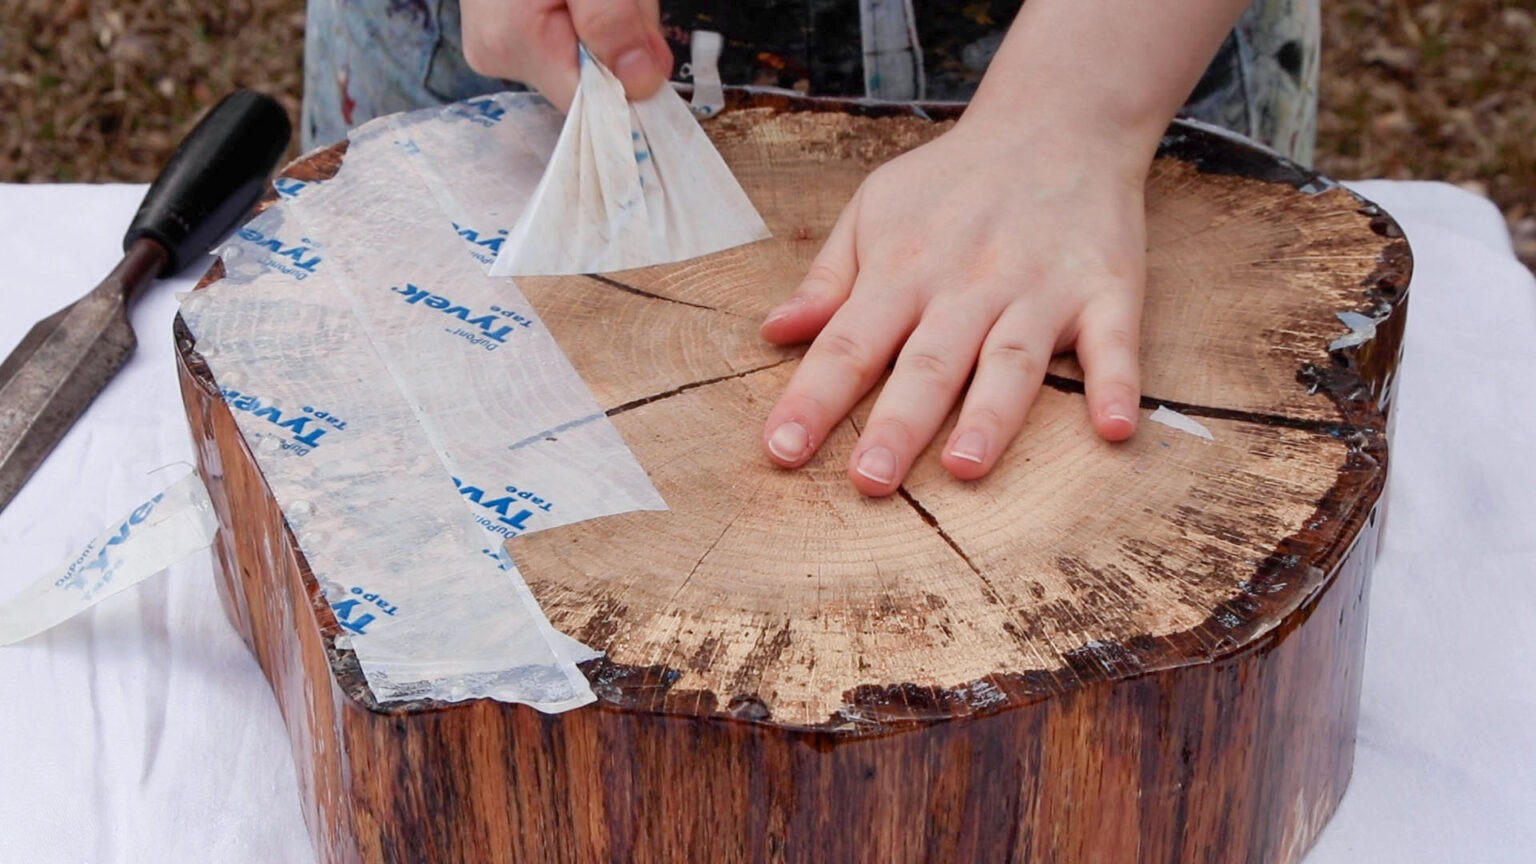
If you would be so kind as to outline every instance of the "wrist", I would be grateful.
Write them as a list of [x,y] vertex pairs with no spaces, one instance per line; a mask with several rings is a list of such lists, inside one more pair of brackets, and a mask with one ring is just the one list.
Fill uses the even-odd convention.
[[992,61],[962,122],[986,134],[997,135],[1026,124],[1037,129],[1053,129],[1073,146],[1092,146],[1114,166],[1147,168],[1168,125],[1244,7],[1247,0],[1171,0],[1165,3],[1129,4],[1112,0],[1033,0],[1022,7]]
[[1026,159],[1072,170],[1073,165],[1141,188],[1166,126],[1165,122],[1122,123],[1113,117],[1097,116],[1070,106],[1062,106],[1049,99],[1031,100],[1026,97],[1016,100],[973,100],[950,134],[983,143],[1004,158]]

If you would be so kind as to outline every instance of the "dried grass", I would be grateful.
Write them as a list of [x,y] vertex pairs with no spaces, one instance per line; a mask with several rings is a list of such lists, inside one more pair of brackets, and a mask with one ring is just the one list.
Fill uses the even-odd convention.
[[222,95],[240,86],[258,89],[278,97],[296,122],[302,88],[303,0],[226,0],[216,3],[164,0],[157,2],[91,2],[85,0],[0,0],[0,115],[7,119],[0,131],[0,182],[147,182],[202,113]]

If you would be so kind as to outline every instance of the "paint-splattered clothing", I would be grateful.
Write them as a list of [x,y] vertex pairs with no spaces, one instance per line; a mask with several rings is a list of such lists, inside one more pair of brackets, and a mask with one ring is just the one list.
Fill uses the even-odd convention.
[[[689,56],[687,44],[693,30],[717,30],[727,38],[719,69],[726,83],[782,86],[820,95],[864,95],[890,99],[969,99],[1019,6],[1018,0],[984,0],[966,5],[869,0],[665,0],[662,21],[682,73]],[[306,149],[340,139],[349,127],[377,116],[519,86],[473,73],[462,56],[458,0],[309,0],[306,36],[303,136]],[[1319,56],[1319,0],[1254,0],[1191,96],[1183,112],[1252,137],[1304,164],[1310,163],[1314,146]]]

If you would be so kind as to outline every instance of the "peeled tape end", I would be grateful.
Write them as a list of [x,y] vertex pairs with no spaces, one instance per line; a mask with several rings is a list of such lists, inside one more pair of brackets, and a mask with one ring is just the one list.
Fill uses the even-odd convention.
[[[622,84],[594,58],[584,61],[576,97],[544,174],[489,273],[494,276],[544,276],[617,271],[696,258],[770,236],[767,227],[681,97],[668,86],[644,101],[631,103],[624,99]],[[695,59],[717,58],[723,42],[718,35],[700,31],[694,43]],[[696,96],[709,81],[699,80],[700,69],[712,68],[713,61],[695,66]]]

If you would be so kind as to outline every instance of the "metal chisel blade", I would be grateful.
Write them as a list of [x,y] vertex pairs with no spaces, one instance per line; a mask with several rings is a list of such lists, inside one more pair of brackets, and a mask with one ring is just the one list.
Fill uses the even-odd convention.
[[0,511],[5,508],[79,416],[133,352],[135,341],[126,309],[134,294],[158,275],[169,275],[198,260],[255,205],[275,164],[288,144],[292,128],[282,104],[257,92],[242,90],[223,98],[184,139],[147,192],[123,237],[124,256],[105,280],[81,300],[37,323],[0,367]]
[[69,428],[132,353],[136,341],[127,318],[122,286],[108,281],[72,305],[35,324],[10,356],[0,366],[0,509],[4,509]]

